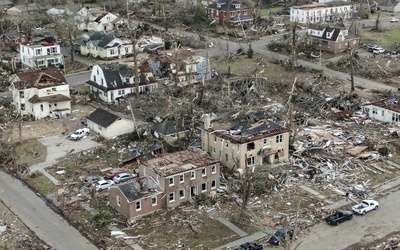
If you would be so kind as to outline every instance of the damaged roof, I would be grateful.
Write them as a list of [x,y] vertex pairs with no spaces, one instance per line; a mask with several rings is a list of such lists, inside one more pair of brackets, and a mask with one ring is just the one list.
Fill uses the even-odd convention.
[[149,178],[147,178],[145,182],[145,188],[141,188],[140,184],[136,181],[135,182],[131,182],[116,186],[110,187],[113,188],[119,188],[129,202],[133,202],[134,201],[142,198],[160,193],[161,193],[161,189],[157,187],[157,185]]
[[393,99],[386,100],[382,100],[375,102],[369,103],[362,106],[367,106],[372,105],[383,108],[396,112],[400,112],[400,104],[397,100],[393,98]]
[[154,124],[151,128],[151,130],[163,135],[169,135],[174,134],[178,132],[183,132],[188,130],[184,128],[179,124],[176,126],[174,121],[170,120],[164,120],[164,121]]
[[116,115],[101,108],[98,108],[87,117],[87,119],[103,127],[103,128],[107,128],[108,127],[116,121],[121,119],[120,117]]
[[37,88],[39,89],[56,86],[68,84],[64,76],[59,69],[54,67],[50,67],[42,70],[33,70],[22,73],[15,74],[17,81],[13,83],[16,89]]
[[37,95],[32,96],[28,101],[32,103],[40,103],[45,102],[50,103],[54,103],[66,101],[70,101],[71,99],[71,98],[61,94],[55,94],[57,95],[52,95],[48,96],[40,97]]
[[180,151],[173,153],[164,155],[160,157],[154,158],[146,161],[142,161],[141,164],[154,169],[156,173],[163,177],[165,177],[192,170],[218,163],[220,161],[215,159],[210,156],[205,152],[199,149],[195,148],[191,148],[186,150]]
[[207,131],[212,132],[217,136],[223,138],[231,142],[240,144],[249,142],[281,134],[290,132],[290,129],[281,126],[266,119],[262,119],[254,123],[251,123],[247,121],[240,122],[236,124],[232,125],[232,123],[222,123],[214,122],[211,124],[214,126]]

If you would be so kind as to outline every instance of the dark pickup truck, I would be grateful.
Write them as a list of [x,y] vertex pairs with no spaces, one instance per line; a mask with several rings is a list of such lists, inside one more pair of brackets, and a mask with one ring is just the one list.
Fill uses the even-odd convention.
[[342,222],[347,220],[351,220],[353,218],[353,214],[351,211],[343,210],[337,210],[335,214],[331,215],[326,218],[325,217],[325,221],[329,224],[333,225],[337,225]]

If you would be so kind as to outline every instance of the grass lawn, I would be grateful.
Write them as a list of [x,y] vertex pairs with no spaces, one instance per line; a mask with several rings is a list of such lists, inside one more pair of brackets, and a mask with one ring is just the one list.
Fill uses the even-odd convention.
[[47,156],[47,150],[45,146],[36,139],[31,139],[23,141],[21,144],[19,142],[14,145],[17,158],[17,162],[20,164],[27,163],[28,165],[29,166],[37,164],[45,161]]
[[58,191],[58,187],[51,182],[46,176],[42,175],[37,175],[39,176],[32,177],[28,177],[28,179],[26,179],[26,182],[31,186],[38,192],[43,196],[47,196],[47,195]]
[[282,11],[283,8],[281,7],[272,7],[274,8],[262,9],[261,11],[261,15],[262,17],[267,16],[269,16],[269,13],[272,12],[276,13]]
[[395,50],[397,45],[399,45],[400,37],[400,29],[396,26],[389,29],[390,28],[385,28],[381,31],[378,31],[366,30],[360,33],[361,43],[362,44],[366,44],[370,43],[373,44],[377,44],[388,50]]

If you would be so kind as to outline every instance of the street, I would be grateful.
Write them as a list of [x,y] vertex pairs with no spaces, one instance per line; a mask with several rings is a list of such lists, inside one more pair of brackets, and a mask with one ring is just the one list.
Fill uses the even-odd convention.
[[363,243],[376,242],[380,239],[393,232],[400,231],[400,218],[398,215],[398,209],[400,206],[400,191],[392,193],[385,197],[378,200],[380,206],[378,210],[370,212],[363,216],[361,215],[354,215],[354,218],[350,221],[346,221],[336,226],[331,226],[324,222],[322,222],[310,228],[308,233],[297,240],[301,242],[297,249],[300,250],[333,250],[344,249],[356,243]]
[[63,218],[54,212],[46,205],[44,201],[28,188],[22,184],[19,180],[13,178],[0,170],[0,196],[3,201],[21,220],[27,226],[40,238],[57,250],[65,250],[78,249],[93,250],[98,248],[93,245],[74,228],[67,223]]

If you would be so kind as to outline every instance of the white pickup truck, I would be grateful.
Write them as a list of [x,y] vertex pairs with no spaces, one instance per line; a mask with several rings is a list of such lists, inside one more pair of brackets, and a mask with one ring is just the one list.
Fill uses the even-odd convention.
[[76,140],[75,141],[80,139],[87,135],[89,135],[90,129],[86,128],[81,128],[83,129],[79,129],[74,133],[70,136],[71,141],[72,140]]

